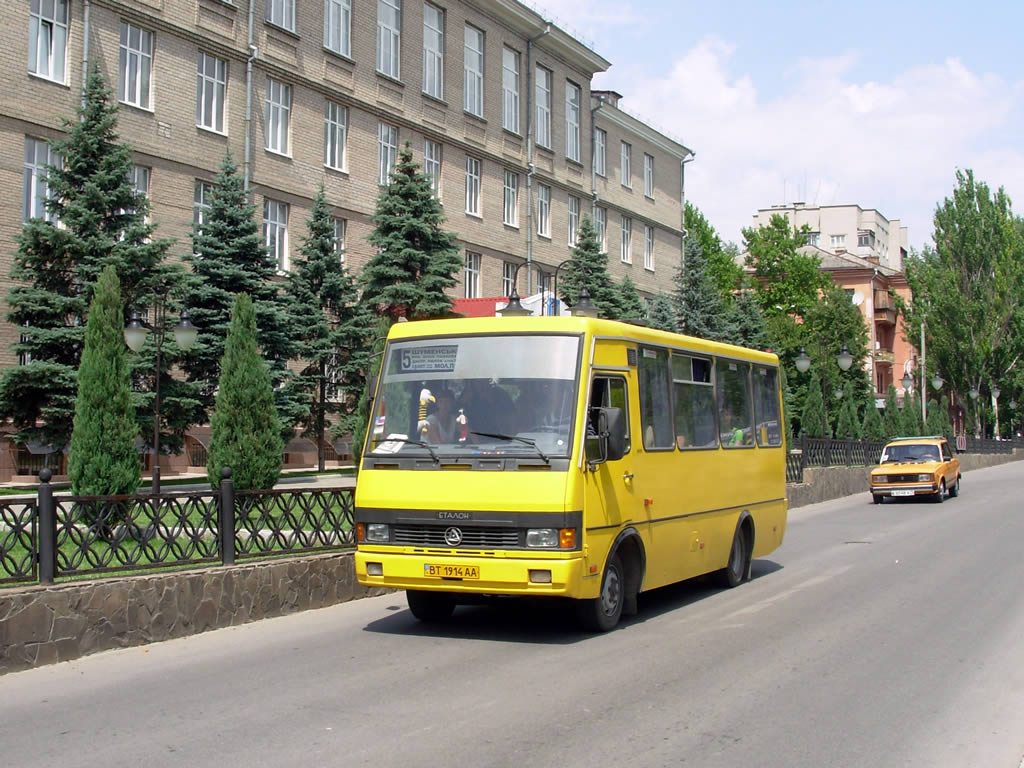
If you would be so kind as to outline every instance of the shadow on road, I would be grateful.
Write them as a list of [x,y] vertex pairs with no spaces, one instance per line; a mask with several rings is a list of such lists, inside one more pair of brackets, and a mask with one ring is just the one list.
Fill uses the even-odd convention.
[[[388,608],[390,615],[371,622],[365,627],[365,631],[386,634],[418,635],[426,637],[558,645],[568,645],[601,636],[580,630],[575,616],[575,602],[560,598],[475,597],[465,596],[473,604],[459,604],[451,618],[441,622],[426,623],[416,620],[407,608],[404,593],[398,592],[393,595],[394,601]],[[628,631],[629,627],[686,607],[723,591],[713,584],[710,576],[705,576],[643,593],[639,597],[639,611],[636,616],[624,617],[617,631]],[[770,560],[758,559],[751,564],[751,580],[764,577],[782,569],[782,565]]]

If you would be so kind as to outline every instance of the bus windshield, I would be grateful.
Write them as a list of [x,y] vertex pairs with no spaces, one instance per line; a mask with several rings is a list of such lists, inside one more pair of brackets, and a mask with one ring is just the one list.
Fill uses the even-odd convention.
[[497,336],[491,335],[394,341],[387,346],[380,385],[375,401],[367,454],[378,459],[390,455],[438,458],[442,456],[499,455],[536,458],[547,463],[550,457],[566,457],[570,454],[579,365],[580,340],[578,336],[536,335]]

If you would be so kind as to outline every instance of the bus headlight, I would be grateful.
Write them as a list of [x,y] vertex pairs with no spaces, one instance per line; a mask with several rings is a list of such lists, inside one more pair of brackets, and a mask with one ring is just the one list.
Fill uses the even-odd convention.
[[535,548],[555,548],[559,546],[559,534],[558,529],[550,528],[540,528],[538,529],[528,529],[526,535],[526,543],[528,547]]
[[930,474],[919,474],[917,478],[919,482],[928,482],[933,480],[933,476]]
[[365,530],[365,539],[367,542],[382,543],[387,543],[390,539],[390,525],[381,523],[367,523]]

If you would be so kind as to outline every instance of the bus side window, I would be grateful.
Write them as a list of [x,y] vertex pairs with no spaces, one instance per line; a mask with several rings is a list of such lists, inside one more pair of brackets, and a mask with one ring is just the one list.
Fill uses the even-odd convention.
[[670,375],[667,350],[659,349],[641,348],[639,363],[639,392],[641,407],[641,422],[644,438],[644,448],[650,450],[671,450],[676,444],[674,432],[670,388]]
[[717,401],[722,445],[729,447],[742,447],[754,445],[753,424],[753,410],[751,406],[750,387],[750,364],[721,358],[717,362]]

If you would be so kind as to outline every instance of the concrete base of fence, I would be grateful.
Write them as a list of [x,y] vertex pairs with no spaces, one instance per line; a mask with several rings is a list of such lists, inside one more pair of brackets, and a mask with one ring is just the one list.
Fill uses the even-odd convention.
[[[804,469],[804,483],[787,485],[787,495],[790,509],[824,501],[863,493],[865,501],[869,501],[869,477],[872,467],[855,467],[833,466],[831,467],[808,467]],[[999,465],[1012,461],[1024,459],[1024,450],[1014,449],[1012,454],[959,454],[962,475],[974,470]]]
[[99,651],[146,644],[308,609],[319,608],[386,591],[362,586],[355,581],[352,551],[163,574],[131,576],[39,586],[9,588],[0,591],[0,674],[78,658]]

